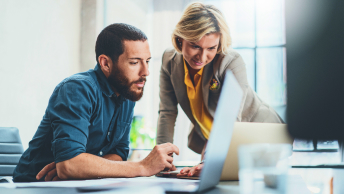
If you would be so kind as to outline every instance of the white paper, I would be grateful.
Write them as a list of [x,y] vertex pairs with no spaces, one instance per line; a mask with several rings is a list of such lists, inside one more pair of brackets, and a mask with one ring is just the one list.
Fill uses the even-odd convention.
[[165,194],[165,190],[163,188],[156,186],[152,186],[154,187],[147,187],[129,188],[124,188],[118,189],[114,191],[114,190],[101,191],[91,192],[87,192],[87,194],[114,194],[112,193],[121,194],[138,194],[136,193],[145,194],[153,194],[151,193],[158,194]]
[[14,188],[41,187],[79,187],[94,186],[98,186],[105,185],[117,182],[119,182],[122,180],[116,180],[97,179],[93,180],[88,180],[68,181],[57,181],[37,182],[33,182],[13,183],[6,183],[0,184],[0,187]]
[[180,179],[172,178],[158,178],[153,176],[151,177],[147,177],[125,178],[109,178],[99,179],[89,180],[67,181],[56,181],[40,182],[36,182],[14,183],[4,183],[0,184],[0,187],[13,188],[19,188],[40,187],[70,187],[68,188],[82,187],[101,186],[116,183],[123,182],[127,182],[132,183],[130,182],[151,183],[170,183],[191,182],[199,182],[199,180]]

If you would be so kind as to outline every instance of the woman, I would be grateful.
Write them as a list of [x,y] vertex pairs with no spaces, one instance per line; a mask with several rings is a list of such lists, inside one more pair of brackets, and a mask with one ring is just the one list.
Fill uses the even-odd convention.
[[[244,61],[238,53],[230,48],[231,40],[228,27],[220,11],[213,6],[200,3],[192,3],[186,9],[175,29],[172,36],[172,42],[175,49],[167,50],[163,54],[160,79],[160,101],[158,125],[157,138],[157,144],[168,142],[173,142],[174,127],[177,115],[177,105],[179,104],[192,123],[192,129],[188,138],[188,144],[189,148],[198,153],[202,154],[202,162],[203,160],[204,152],[211,128],[215,111],[220,93],[226,70],[231,70],[239,83],[244,93],[240,110],[237,119],[238,122],[262,122],[279,123],[283,122],[276,112],[259,98],[248,84],[245,65]],[[184,168],[181,172],[180,176],[198,176],[203,165],[202,163],[192,168]]]

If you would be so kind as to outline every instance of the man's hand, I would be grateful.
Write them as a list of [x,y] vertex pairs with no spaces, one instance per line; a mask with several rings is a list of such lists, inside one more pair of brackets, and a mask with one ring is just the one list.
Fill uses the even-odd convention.
[[172,154],[175,153],[179,156],[179,151],[178,147],[170,143],[164,143],[166,144],[156,145],[154,148],[148,156],[139,163],[143,166],[143,171],[142,176],[151,176],[158,173],[166,168],[173,170],[175,170],[175,168],[173,164],[172,165],[173,159]]
[[166,168],[162,171],[174,171],[178,169],[172,164],[172,168]]
[[[56,166],[55,162],[53,162],[47,165],[36,175],[36,179],[39,180],[43,177],[46,176],[45,179],[45,181],[58,181],[63,180],[59,178],[57,174]],[[110,160],[117,161],[123,161],[121,157],[119,155],[115,154],[107,154],[109,155],[105,155],[103,158]]]
[[191,167],[186,167],[181,170],[179,174],[177,174],[177,177],[193,177],[191,176],[199,177],[204,164],[202,163],[190,168]]
[[62,180],[58,177],[57,173],[56,166],[55,162],[53,162],[47,165],[37,174],[36,179],[39,180],[43,177],[45,176],[45,181],[55,181]]

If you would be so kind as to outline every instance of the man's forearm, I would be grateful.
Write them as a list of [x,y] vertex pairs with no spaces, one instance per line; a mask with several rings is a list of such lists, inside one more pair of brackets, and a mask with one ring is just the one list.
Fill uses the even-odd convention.
[[[144,173],[144,169],[142,165],[138,162],[117,161],[113,161],[110,159],[106,159],[87,153],[83,153],[73,158],[56,164],[57,172],[58,176],[62,179],[92,179],[102,177],[100,178],[123,177],[131,177],[142,176]],[[114,155],[109,158],[116,158]]]
[[103,158],[110,160],[117,161],[123,161],[122,157],[118,156],[120,155],[114,154],[106,154],[108,155],[104,155]]

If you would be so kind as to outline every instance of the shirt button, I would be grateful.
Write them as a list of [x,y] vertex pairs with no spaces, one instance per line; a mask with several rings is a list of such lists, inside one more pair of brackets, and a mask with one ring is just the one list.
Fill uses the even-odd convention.
[[98,153],[101,155],[103,155],[103,152],[101,151]]
[[108,132],[108,137],[110,134],[110,132]]

